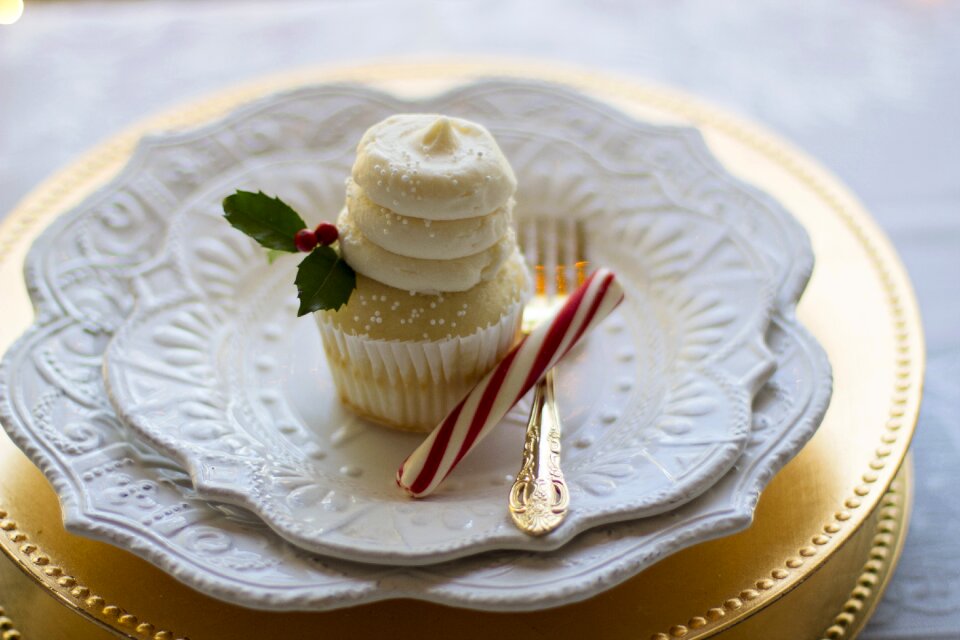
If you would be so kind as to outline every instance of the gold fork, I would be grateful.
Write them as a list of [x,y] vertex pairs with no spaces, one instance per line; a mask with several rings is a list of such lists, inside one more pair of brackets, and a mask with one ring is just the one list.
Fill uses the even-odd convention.
[[[555,400],[556,373],[551,368],[535,386],[531,411],[527,426],[521,467],[509,494],[509,510],[513,521],[518,528],[529,535],[538,536],[549,533],[561,524],[569,509],[569,492],[560,466],[561,446],[561,422]],[[583,249],[583,233],[580,221],[542,219],[525,222],[521,230],[520,239],[529,264],[534,264],[535,295],[523,310],[522,331],[526,335],[554,314],[565,301],[571,291],[585,280],[587,267]]]

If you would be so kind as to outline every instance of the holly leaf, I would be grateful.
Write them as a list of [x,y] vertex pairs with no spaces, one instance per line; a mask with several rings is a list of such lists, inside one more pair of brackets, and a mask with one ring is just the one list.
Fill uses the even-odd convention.
[[321,246],[312,251],[299,265],[295,281],[300,302],[298,317],[319,310],[336,310],[347,303],[353,290],[356,286],[356,276],[354,271],[331,246]]
[[261,192],[238,191],[223,200],[224,216],[231,225],[254,239],[265,248],[279,251],[296,252],[297,248],[294,241],[295,234],[307,226],[300,215],[280,199],[268,196]]
[[274,249],[268,249],[266,252],[266,257],[268,265],[272,265],[277,259],[287,252]]

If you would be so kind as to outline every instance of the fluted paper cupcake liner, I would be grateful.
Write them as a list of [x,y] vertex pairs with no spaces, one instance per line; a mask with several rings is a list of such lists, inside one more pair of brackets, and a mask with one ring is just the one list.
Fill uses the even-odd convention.
[[519,302],[508,309],[497,323],[480,329],[468,336],[422,341],[372,339],[366,336],[351,335],[337,328],[321,312],[315,315],[334,382],[343,401],[355,411],[385,425],[405,430],[429,432],[485,373],[493,367],[513,345],[519,333],[523,304]]

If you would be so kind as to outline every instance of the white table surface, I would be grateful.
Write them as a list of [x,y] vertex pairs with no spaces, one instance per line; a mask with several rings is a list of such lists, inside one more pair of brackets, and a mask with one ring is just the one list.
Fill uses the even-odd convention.
[[239,82],[292,67],[429,54],[497,54],[567,62],[675,85],[765,123],[809,151],[855,190],[894,241],[911,274],[923,310],[929,355],[926,395],[914,448],[917,466],[916,505],[904,556],[883,603],[864,635],[865,639],[960,638],[960,288],[960,4],[930,0],[809,0],[798,2],[703,0],[562,2],[546,0],[392,0],[274,0],[267,2],[228,0],[121,0],[102,2],[26,0],[24,16],[13,26],[0,26],[0,217],[42,179],[92,145],[147,114]]

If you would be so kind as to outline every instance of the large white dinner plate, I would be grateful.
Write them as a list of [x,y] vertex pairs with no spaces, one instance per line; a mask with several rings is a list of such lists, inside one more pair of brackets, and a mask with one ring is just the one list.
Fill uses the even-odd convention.
[[[106,388],[120,417],[141,437],[185,466],[200,497],[246,507],[298,547],[325,555],[384,564],[427,564],[494,549],[553,550],[593,525],[654,515],[688,501],[719,480],[741,454],[749,436],[752,398],[774,368],[764,340],[773,306],[772,270],[757,251],[766,238],[745,239],[732,224],[714,217],[711,197],[689,208],[666,187],[656,168],[639,162],[629,172],[601,149],[571,143],[566,121],[518,121],[508,113],[483,119],[514,166],[520,186],[515,214],[523,237],[541,234],[540,245],[565,245],[579,218],[590,263],[614,268],[627,293],[624,305],[560,370],[560,406],[567,446],[562,459],[573,506],[564,525],[550,536],[530,537],[513,526],[505,505],[511,477],[519,468],[523,444],[524,406],[513,412],[430,499],[413,501],[395,485],[395,471],[424,436],[387,430],[352,415],[338,401],[313,319],[296,317],[295,257],[268,265],[263,250],[225,223],[219,202],[236,187],[278,194],[306,214],[311,226],[340,209],[355,144],[366,128],[392,110],[441,111],[473,116],[468,106],[436,101],[354,109],[337,120],[341,143],[303,144],[333,116],[314,105],[311,96],[297,93],[272,97],[249,121],[254,124],[283,122],[283,135],[252,154],[217,123],[207,129],[211,141],[232,150],[237,161],[165,212],[172,231],[158,257],[129,273],[138,302],[105,353]],[[129,179],[150,176],[158,185],[171,178],[144,168]]]
[[[69,529],[110,541],[142,555],[192,585],[220,597],[256,607],[321,609],[390,597],[406,596],[486,609],[531,609],[583,598],[624,579],[672,550],[746,526],[761,488],[813,433],[826,407],[830,386],[829,366],[821,350],[796,323],[792,311],[813,262],[804,232],[778,205],[728,176],[710,157],[695,131],[648,127],[557,86],[493,81],[468,86],[435,100],[436,108],[491,122],[494,112],[530,120],[554,118],[570,125],[567,142],[612,152],[610,171],[632,172],[642,165],[658,171],[664,190],[675,195],[680,208],[696,211],[703,198],[713,201],[708,214],[754,241],[769,269],[777,303],[767,343],[776,355],[778,370],[756,398],[752,434],[738,466],[700,497],[667,515],[596,528],[551,553],[498,552],[420,568],[387,567],[316,558],[288,546],[243,511],[198,500],[180,466],[137,442],[111,412],[98,376],[102,352],[110,336],[131,312],[131,272],[159,255],[176,204],[199,195],[200,187],[236,164],[235,154],[203,132],[144,142],[121,177],[47,230],[30,255],[27,271],[39,315],[35,325],[4,359],[2,417],[10,434],[44,470],[60,494]],[[289,118],[331,116],[335,121],[371,104],[390,111],[404,109],[404,103],[363,88],[326,86],[305,89],[283,99],[310,106],[309,111],[290,109]],[[256,116],[278,100],[274,98],[244,109],[218,125],[219,131],[255,156],[283,144],[285,117],[258,121]],[[337,127],[317,129],[326,149],[336,145]],[[582,209],[598,191],[580,193]],[[150,175],[177,176],[165,185]]]

